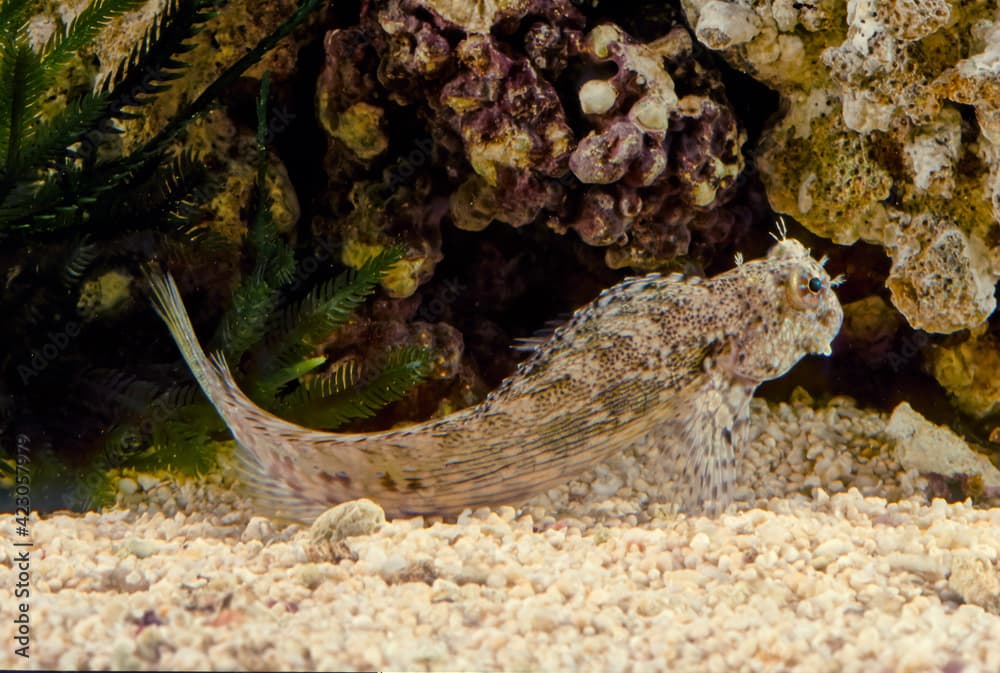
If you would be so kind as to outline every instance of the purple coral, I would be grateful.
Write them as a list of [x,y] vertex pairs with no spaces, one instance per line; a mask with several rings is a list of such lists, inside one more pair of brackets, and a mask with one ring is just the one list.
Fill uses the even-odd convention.
[[[359,27],[334,31],[327,41],[327,64],[318,95],[344,111],[363,102],[386,113],[390,136],[394,118],[409,129],[419,123],[434,142],[434,156],[424,164],[439,193],[445,188],[452,224],[466,230],[481,230],[495,220],[517,227],[540,222],[557,231],[575,230],[585,243],[609,248],[605,260],[612,266],[654,267],[688,251],[692,224],[727,200],[743,164],[741,147],[744,137],[713,73],[695,62],[689,34],[677,25],[654,42],[638,42],[613,23],[602,23],[588,28],[586,17],[568,0],[532,0],[516,3],[463,3],[456,0],[376,0],[364,4]],[[378,87],[351,70],[343,61],[357,62],[377,58]],[[372,154],[369,136],[356,144]],[[355,30],[368,39],[361,51]]]
[[[581,45],[581,55],[595,63],[612,62],[617,70],[607,79],[590,79],[580,88],[579,105],[594,129],[579,142],[568,163],[576,178],[585,184],[606,185],[596,202],[586,196],[571,226],[590,244],[615,245],[606,256],[609,266],[649,267],[686,252],[691,239],[688,224],[705,210],[710,210],[725,201],[743,165],[741,147],[744,137],[728,104],[711,97],[710,92],[679,97],[666,64],[691,50],[687,34],[676,30],[652,44],[637,43],[616,26],[602,23],[591,31]],[[615,232],[615,237],[594,238],[594,232]],[[613,230],[608,226],[612,221],[619,225]]]

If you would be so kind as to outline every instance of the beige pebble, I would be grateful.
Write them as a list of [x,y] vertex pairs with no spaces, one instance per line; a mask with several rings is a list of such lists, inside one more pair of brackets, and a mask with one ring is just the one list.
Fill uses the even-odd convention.
[[139,487],[146,492],[150,492],[161,483],[160,479],[150,474],[139,474],[136,478]]
[[948,585],[950,589],[961,596],[967,602],[980,607],[994,614],[1000,614],[1000,574],[995,564],[990,561],[967,552],[959,552],[953,557]]
[[339,504],[331,508],[319,516],[312,525],[309,532],[312,544],[335,543],[350,537],[369,535],[375,532],[386,523],[384,510],[375,503],[367,499],[360,499]]
[[119,480],[117,486],[118,491],[123,495],[127,496],[135,494],[138,490],[138,485],[136,481],[126,477]]
[[147,558],[156,553],[159,545],[151,540],[142,540],[133,538],[127,541],[124,548],[130,553],[139,558]]

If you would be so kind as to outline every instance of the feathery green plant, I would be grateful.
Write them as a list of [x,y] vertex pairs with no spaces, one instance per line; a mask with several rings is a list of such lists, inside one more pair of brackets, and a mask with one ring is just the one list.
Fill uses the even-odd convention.
[[[247,236],[248,251],[254,256],[254,267],[238,288],[211,341],[211,348],[222,351],[234,368],[246,360],[248,366],[236,372],[242,386],[258,404],[290,420],[312,427],[334,429],[354,420],[370,418],[387,405],[402,398],[427,377],[432,359],[426,350],[410,346],[395,347],[363,363],[351,360],[336,364],[328,371],[322,371],[328,359],[316,353],[319,345],[347,321],[374,292],[379,283],[404,254],[402,246],[390,248],[370,258],[359,269],[346,271],[330,281],[317,285],[296,303],[282,302],[282,288],[294,278],[295,262],[292,251],[276,232],[264,188],[266,177],[266,103],[270,78],[264,77],[258,102],[258,166],[256,207]],[[105,450],[126,453],[128,465],[145,469],[167,467],[201,473],[213,465],[218,441],[229,438],[225,424],[192,382],[161,390],[135,378],[112,375],[107,387],[123,406],[132,406],[128,421],[118,425]]]
[[[123,265],[141,253],[169,257],[218,250],[220,237],[201,225],[202,209],[218,188],[195,155],[173,149],[180,131],[215,104],[221,93],[322,4],[322,0],[301,0],[293,14],[239,58],[177,112],[153,138],[121,156],[111,156],[106,140],[179,79],[194,37],[226,4],[225,0],[167,0],[151,25],[106,81],[60,105],[53,104],[79,50],[94,43],[111,20],[143,4],[144,0],[94,0],[42,45],[32,43],[28,22],[42,7],[40,0],[0,0],[0,243],[6,283],[0,288],[0,307],[7,328],[0,334],[2,400],[17,408],[16,416],[0,418],[0,446],[11,456],[11,438],[23,428],[33,436],[38,503],[45,502],[43,483],[63,485],[86,472],[84,492],[99,492],[98,478],[147,444],[147,430],[159,437],[174,423],[174,436],[206,424],[186,421],[181,390],[164,397],[160,386],[142,388],[121,378],[105,385],[136,401],[158,401],[171,409],[166,422],[134,429],[124,423],[101,438],[87,439],[84,418],[52,412],[69,407],[60,396],[85,401],[80,391],[101,382],[89,361],[88,336],[107,328],[105,318],[84,326],[78,310],[85,274],[104,263]],[[71,436],[79,448],[102,442],[107,451],[93,459],[52,450],[50,437]],[[69,325],[75,332],[51,359],[38,354],[64,339]],[[94,420],[109,417],[108,409],[91,409]],[[138,412],[116,408],[118,418]],[[79,505],[66,499],[63,506]]]
[[[204,91],[182,109],[156,136],[123,157],[101,161],[96,153],[102,134],[118,132],[115,122],[136,117],[135,109],[148,103],[168,88],[186,65],[181,57],[193,48],[189,41],[224,4],[224,0],[169,0],[156,21],[99,90],[88,92],[69,102],[65,108],[43,118],[40,107],[77,50],[91,43],[111,19],[141,5],[145,0],[94,0],[65,28],[56,32],[39,52],[31,46],[27,25],[33,3],[28,0],[1,0],[0,5],[0,239],[16,235],[32,237],[67,228],[78,228],[89,232],[120,231],[126,224],[114,214],[123,194],[133,196],[164,178],[161,168],[171,143],[189,122],[206,111],[224,90],[321,4],[321,0],[304,0],[295,13],[216,78]],[[191,198],[191,189],[165,193],[176,206]]]

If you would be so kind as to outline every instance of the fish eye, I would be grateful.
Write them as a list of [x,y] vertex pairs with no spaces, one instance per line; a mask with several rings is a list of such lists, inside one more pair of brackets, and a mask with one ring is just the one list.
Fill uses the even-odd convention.
[[788,276],[786,288],[787,296],[791,304],[796,308],[803,311],[817,309],[821,300],[821,293],[827,286],[820,277],[814,276],[805,269],[800,269]]

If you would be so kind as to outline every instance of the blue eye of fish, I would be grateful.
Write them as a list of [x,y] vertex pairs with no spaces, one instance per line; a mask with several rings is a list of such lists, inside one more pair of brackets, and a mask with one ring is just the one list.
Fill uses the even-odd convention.
[[808,282],[808,287],[811,292],[815,294],[820,292],[823,288],[823,284],[822,280],[817,277],[811,277]]

